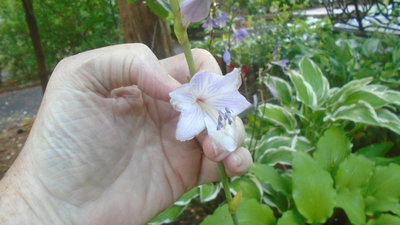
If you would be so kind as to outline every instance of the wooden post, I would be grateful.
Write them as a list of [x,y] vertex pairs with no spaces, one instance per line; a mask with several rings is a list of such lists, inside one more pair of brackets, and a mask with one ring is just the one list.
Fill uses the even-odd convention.
[[152,13],[143,1],[139,0],[132,4],[127,1],[129,0],[118,0],[119,5],[121,20],[123,27],[125,35],[125,41],[131,43],[139,42],[147,45],[155,54],[159,58],[164,58],[172,55],[172,42],[171,37],[170,30],[165,20],[162,20]]

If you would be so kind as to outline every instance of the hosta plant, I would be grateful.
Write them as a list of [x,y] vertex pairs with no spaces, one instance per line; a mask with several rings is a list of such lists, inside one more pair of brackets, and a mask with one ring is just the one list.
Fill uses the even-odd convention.
[[352,148],[352,142],[360,132],[372,127],[383,130],[389,129],[394,134],[400,134],[400,121],[396,107],[400,104],[400,92],[392,90],[383,85],[371,84],[372,78],[353,80],[341,87],[331,88],[327,80],[314,62],[304,57],[299,63],[300,71],[288,70],[287,74],[290,82],[278,77],[267,76],[262,79],[277,101],[277,104],[267,103],[260,105],[256,116],[250,117],[251,125],[249,130],[255,129],[259,130],[258,139],[251,142],[254,150],[255,164],[250,173],[262,187],[261,202],[273,209],[278,217],[277,224],[323,224],[329,222],[329,224],[400,224],[400,159],[398,153],[391,153],[395,157],[385,157],[394,144],[383,137],[380,142],[357,149]]

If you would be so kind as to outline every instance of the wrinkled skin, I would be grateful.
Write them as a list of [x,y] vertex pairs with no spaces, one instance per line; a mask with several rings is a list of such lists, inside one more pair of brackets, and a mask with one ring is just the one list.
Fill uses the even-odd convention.
[[[23,150],[0,184],[0,224],[144,224],[162,210],[169,206],[186,191],[199,184],[219,180],[215,162],[222,159],[230,175],[246,173],[252,162],[248,149],[241,148],[229,154],[222,150],[214,148],[209,136],[203,132],[195,139],[184,142],[175,140],[175,128],[180,115],[170,106],[168,93],[187,81],[188,70],[185,64],[184,56],[180,55],[159,61],[146,46],[139,44],[129,44],[106,47],[82,53],[65,59],[58,64],[52,75],[32,130]],[[217,63],[209,53],[203,50],[193,50],[195,60],[199,69],[220,73]],[[241,124],[238,138],[239,142],[243,141],[244,132]]]

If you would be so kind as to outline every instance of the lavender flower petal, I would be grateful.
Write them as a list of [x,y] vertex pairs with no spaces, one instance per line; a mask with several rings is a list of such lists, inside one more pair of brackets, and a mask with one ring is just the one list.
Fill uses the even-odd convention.
[[211,4],[211,0],[184,0],[181,4],[181,12],[185,20],[189,22],[198,22],[204,19],[208,16]]

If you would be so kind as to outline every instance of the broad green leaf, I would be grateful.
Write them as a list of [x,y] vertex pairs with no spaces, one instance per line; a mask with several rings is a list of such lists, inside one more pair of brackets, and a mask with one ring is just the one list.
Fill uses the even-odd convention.
[[292,161],[292,156],[293,150],[289,148],[286,148],[282,147],[284,148],[274,149],[270,149],[266,151],[262,154],[258,160],[258,162],[265,164],[267,164],[273,166],[277,164],[277,163],[285,165],[290,165]]
[[184,205],[184,206],[173,205],[173,206],[165,210],[152,219],[148,224],[153,225],[157,225],[166,223],[170,223],[176,220],[183,212],[186,208],[188,206]]
[[256,180],[247,176],[243,176],[235,179],[231,182],[231,189],[236,193],[242,191],[244,199],[245,198],[252,198],[261,201],[263,192],[262,188]]
[[400,156],[396,156],[398,157],[370,157],[369,159],[373,160],[376,164],[376,165],[383,166],[387,166],[393,163],[398,164],[400,165]]
[[267,103],[268,104],[264,104],[259,107],[259,111],[263,114],[266,119],[278,125],[283,127],[286,131],[290,133],[294,132],[297,127],[296,119],[294,117],[288,110],[280,106]]
[[400,197],[400,165],[395,164],[391,164],[388,166],[377,166],[375,172],[370,181],[367,190],[367,194],[381,199],[393,199],[398,200]]
[[250,170],[258,179],[264,183],[269,184],[277,191],[279,191],[287,195],[290,195],[291,191],[291,184],[288,179],[287,179],[280,174],[276,169],[270,166],[263,164],[254,164],[252,168]]
[[264,78],[264,83],[269,89],[271,93],[275,93],[279,96],[275,96],[281,101],[282,104],[287,106],[288,104],[289,106],[292,101],[292,89],[289,83],[282,79],[277,77],[271,76]]
[[334,88],[329,90],[330,94],[330,96],[328,101],[330,105],[334,106],[335,105],[341,106],[341,103],[347,99],[349,95],[356,92],[360,90],[367,85],[373,80],[370,76],[367,78],[353,80],[349,82],[342,87],[338,89]]
[[[272,210],[267,206],[258,202],[253,199],[242,199],[242,200],[237,210],[237,215],[239,224],[248,225],[276,225],[276,219],[273,214]],[[229,213],[227,204],[225,204],[217,209],[214,213],[206,218],[200,225],[233,225],[232,219]]]
[[381,214],[377,219],[371,220],[366,224],[369,225],[399,225],[400,223],[400,217],[391,215],[389,214]]
[[388,90],[384,92],[382,97],[389,103],[392,104],[400,105],[400,92],[398,91],[390,90]]
[[360,90],[358,91],[353,93],[348,96],[346,100],[341,104],[345,105],[349,105],[357,103],[360,101],[363,101],[375,108],[378,108],[384,106],[388,104],[386,100],[383,98],[382,94],[373,92],[374,91],[366,90]]
[[338,120],[348,120],[352,121],[356,123],[361,123],[378,126],[380,122],[378,117],[374,109],[368,104],[362,101],[359,103],[340,107],[332,114],[334,115],[327,115],[324,119],[324,121],[329,120],[335,121]]
[[335,190],[333,188],[333,181],[329,173],[326,171],[312,158],[308,154],[300,152],[295,152],[293,160],[293,173],[292,177],[293,181],[293,198],[298,210],[306,219],[308,223],[323,223],[332,215],[334,207]]
[[263,203],[264,203],[269,206],[269,207],[274,208],[280,212],[288,211],[289,207],[292,207],[292,201],[286,195],[281,192],[278,192],[273,189],[270,185],[264,185],[264,191],[265,193],[263,199]]
[[289,72],[289,76],[293,84],[294,84],[298,100],[307,106],[308,106],[313,109],[317,108],[317,104],[318,104],[317,100],[317,96],[312,87],[298,72],[292,70],[290,71]]
[[328,81],[327,80],[322,73],[319,67],[312,61],[308,58],[307,57],[303,57],[300,61],[299,65],[301,70],[301,73],[304,78],[311,86],[316,95],[318,100],[318,104],[319,104],[325,101],[326,96],[328,95],[329,85]]
[[355,155],[349,155],[339,166],[335,176],[335,181],[336,185],[339,190],[347,189],[353,191],[364,187],[369,181],[373,174],[374,170],[374,162],[373,162],[365,157],[360,155],[359,156]]
[[194,187],[196,188],[193,188],[181,196],[175,203],[177,205],[181,205],[183,206],[189,204],[192,199],[196,198],[199,194],[198,187]]
[[380,123],[379,125],[383,127],[385,127],[393,131],[398,134],[400,134],[400,121],[399,117],[395,114],[386,109],[378,109],[377,112],[378,119]]
[[211,183],[207,184],[204,184],[199,186],[199,197],[201,202],[207,202],[215,199],[217,196],[221,188],[220,189],[220,185]]
[[392,142],[379,142],[381,143],[377,143],[369,145],[358,150],[355,153],[359,155],[363,155],[369,157],[384,157],[389,150],[393,147],[394,143]]
[[385,199],[375,198],[371,196],[370,196],[366,198],[366,210],[368,214],[373,215],[378,213],[376,212],[390,212],[395,213],[395,214],[400,216],[400,205],[398,201],[399,200],[391,199],[389,200]]
[[129,0],[130,3],[134,3],[138,0]]
[[344,210],[351,223],[355,225],[361,224],[365,224],[366,218],[364,208],[365,210],[365,206],[363,197],[360,192],[361,191],[356,192],[356,191],[352,192],[347,190],[343,190],[336,195],[336,205]]
[[297,151],[308,152],[312,150],[313,150],[314,146],[312,144],[306,137],[302,136],[296,136],[292,138],[292,143],[291,147],[293,148]]
[[146,1],[147,5],[151,11],[153,13],[159,17],[161,18],[165,18],[168,17],[169,13],[171,12],[171,8],[169,6],[165,1],[161,0],[148,0]]
[[284,212],[281,218],[278,220],[277,225],[305,225],[305,224],[301,216],[302,215],[300,215],[292,210],[290,210],[285,212]]
[[330,172],[332,172],[336,169],[338,164],[351,153],[351,142],[347,137],[345,132],[342,128],[336,127],[332,127],[325,131],[322,137],[318,140],[317,144],[317,148],[313,155],[314,159],[325,169]]
[[291,146],[292,138],[283,136],[274,136],[267,139],[262,140],[262,143],[260,143],[260,148],[265,150],[277,148],[282,147],[282,146],[289,147]]

